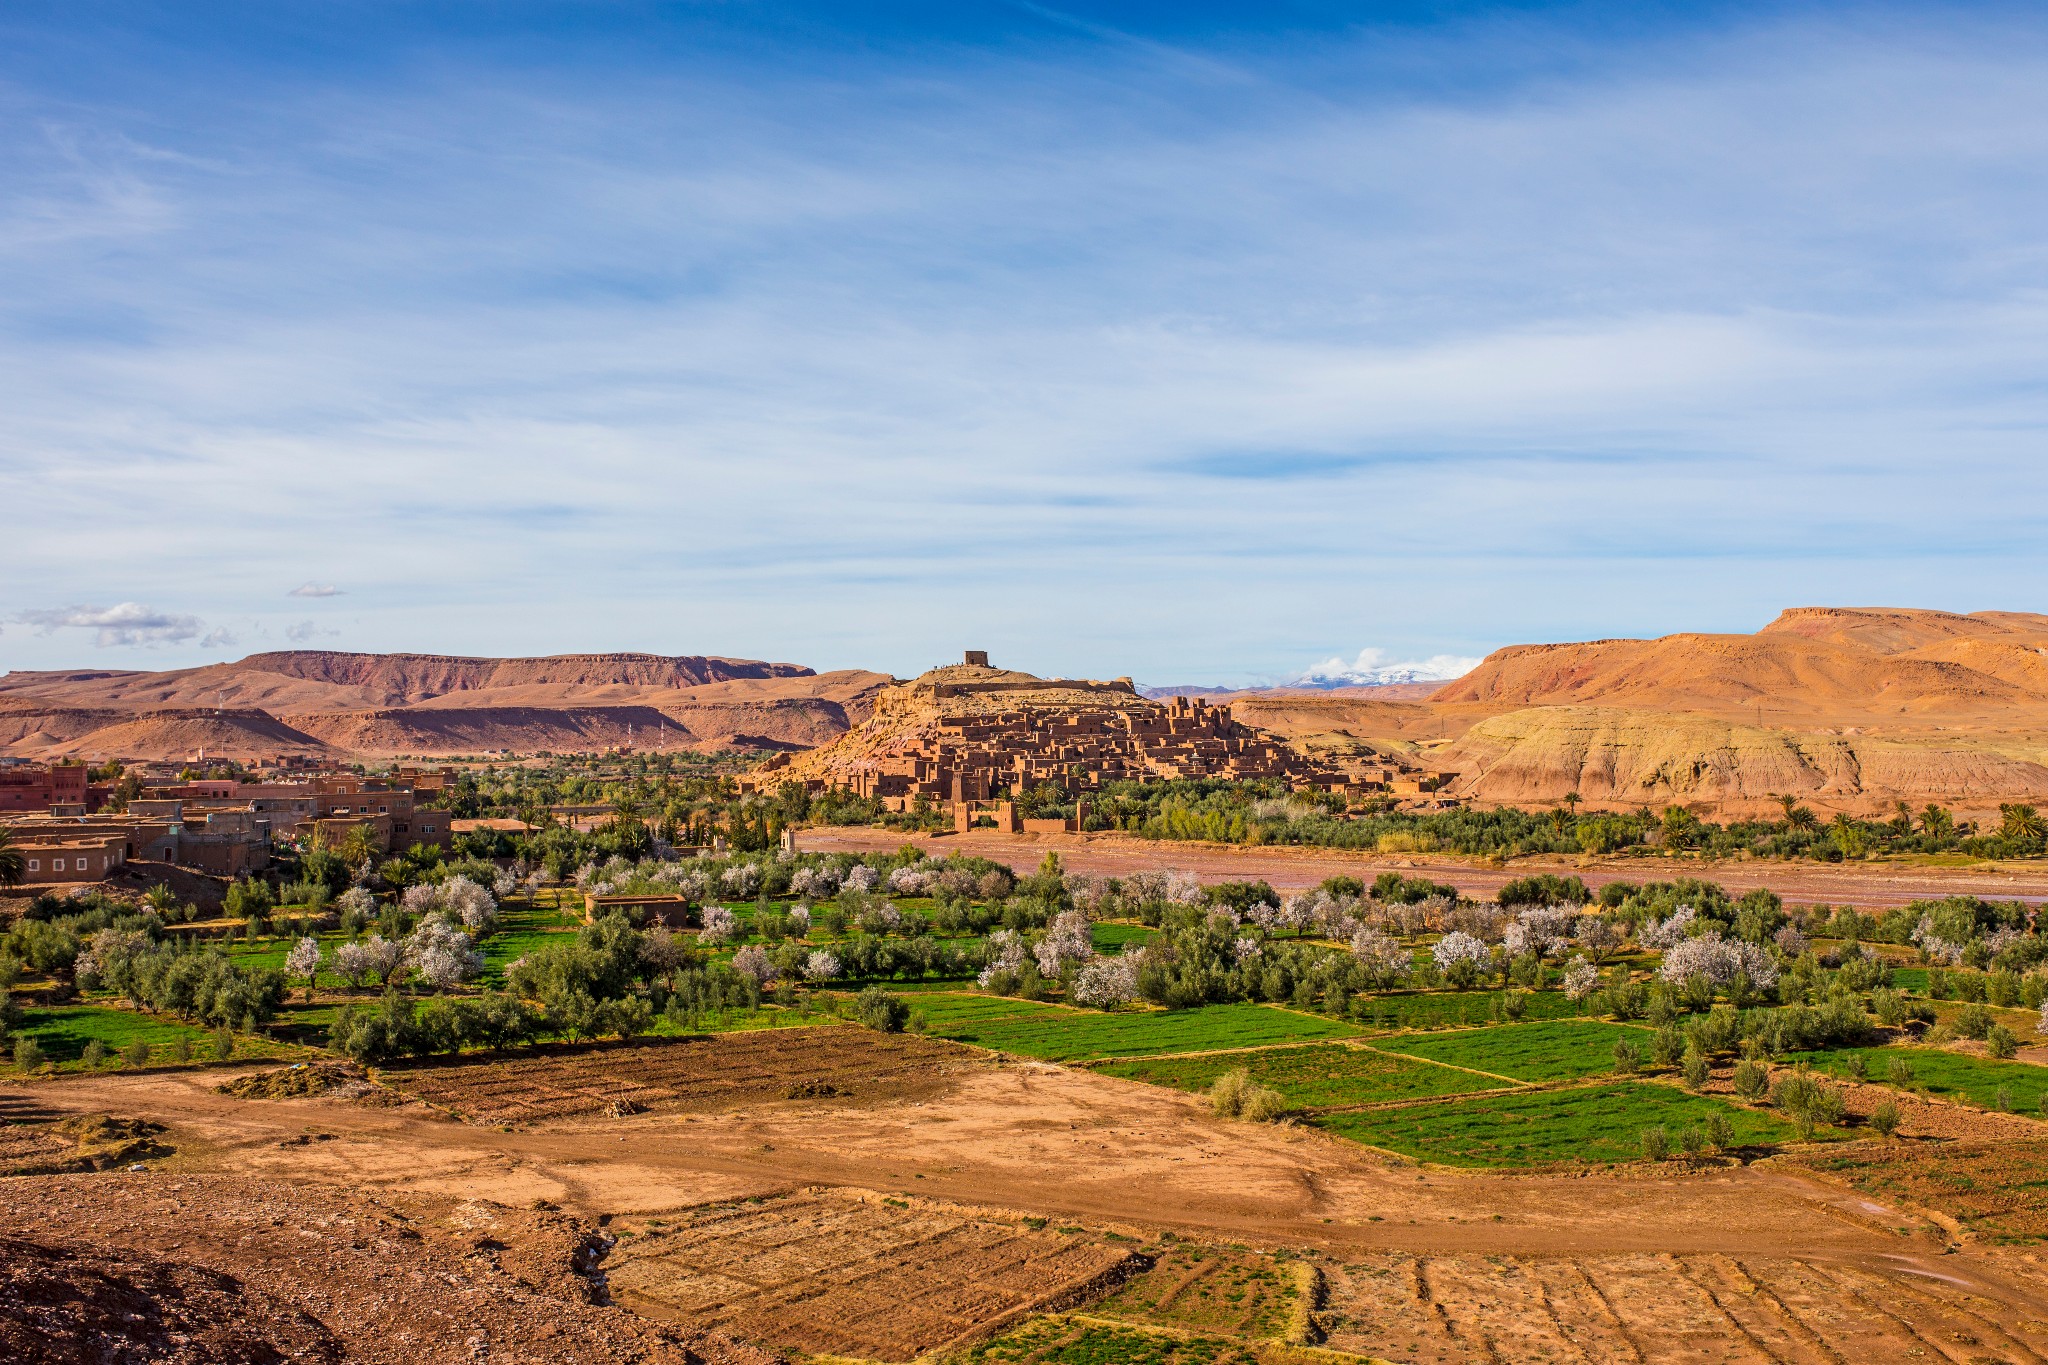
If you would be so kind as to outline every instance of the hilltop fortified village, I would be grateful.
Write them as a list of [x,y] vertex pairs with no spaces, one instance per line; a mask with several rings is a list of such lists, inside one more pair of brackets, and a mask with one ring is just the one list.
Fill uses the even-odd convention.
[[[1042,678],[989,665],[986,653],[968,650],[962,664],[938,668],[878,694],[873,716],[834,744],[794,758],[773,758],[746,780],[756,790],[798,780],[815,792],[835,787],[880,800],[887,810],[950,807],[957,828],[964,829],[985,815],[1012,832],[1040,823],[1017,818],[1014,797],[1047,785],[1079,799],[1111,782],[1199,778],[1284,780],[1291,788],[1362,795],[1384,791],[1407,775],[1388,767],[1343,772],[1316,762],[1200,697],[1156,701],[1139,694],[1128,676],[1105,681]],[[1435,788],[1438,778],[1406,776],[1415,793]]]

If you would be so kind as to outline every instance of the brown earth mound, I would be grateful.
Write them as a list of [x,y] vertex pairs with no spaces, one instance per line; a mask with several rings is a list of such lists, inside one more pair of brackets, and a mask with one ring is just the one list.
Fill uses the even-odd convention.
[[601,1260],[607,1240],[561,1213],[422,1196],[382,1199],[330,1188],[223,1176],[50,1176],[17,1185],[0,1204],[0,1359],[36,1362],[272,1362],[289,1359],[403,1364],[450,1360],[639,1362],[643,1365],[776,1365],[776,1355],[709,1333],[655,1324],[609,1304],[587,1273]]

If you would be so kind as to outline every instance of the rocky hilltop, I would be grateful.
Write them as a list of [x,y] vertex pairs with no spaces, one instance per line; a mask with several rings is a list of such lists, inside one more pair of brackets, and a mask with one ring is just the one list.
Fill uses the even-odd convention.
[[759,775],[764,786],[792,780],[847,788],[894,801],[943,800],[956,790],[973,800],[1049,782],[1089,786],[1108,780],[1208,776],[1313,777],[1319,769],[1300,752],[1201,699],[1154,700],[1140,694],[1127,676],[1107,681],[1041,678],[1030,674],[970,663],[939,668],[877,693],[872,715],[842,738]]
[[2010,612],[1955,613],[1896,608],[1795,608],[1751,635],[1701,634],[1510,647],[1491,654],[1474,672],[1434,692],[1425,704],[1451,742],[1433,750],[1432,764],[1460,772],[1459,793],[1483,802],[1549,801],[1573,791],[1596,803],[1685,803],[1728,810],[1769,808],[1781,795],[1817,800],[1841,809],[1873,809],[1900,800],[1991,808],[2000,802],[2048,797],[2048,616]]

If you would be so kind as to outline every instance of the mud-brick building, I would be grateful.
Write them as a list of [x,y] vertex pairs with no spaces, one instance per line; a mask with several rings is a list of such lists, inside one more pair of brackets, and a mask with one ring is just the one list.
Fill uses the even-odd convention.
[[90,804],[88,770],[82,765],[56,765],[26,764],[0,767],[0,812],[46,812],[57,806],[74,807],[83,812]]

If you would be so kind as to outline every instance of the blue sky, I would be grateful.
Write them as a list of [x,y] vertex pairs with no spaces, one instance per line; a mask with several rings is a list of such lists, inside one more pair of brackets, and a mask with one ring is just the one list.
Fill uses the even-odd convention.
[[2048,16],[2023,6],[370,4],[15,4],[0,19],[0,667],[167,667],[294,645],[471,653],[709,652],[911,672],[975,646],[1032,670],[1203,684],[1286,678],[1323,663],[1469,657],[1506,642],[1756,627],[1784,606],[1829,603],[2037,609],[2048,552]]

